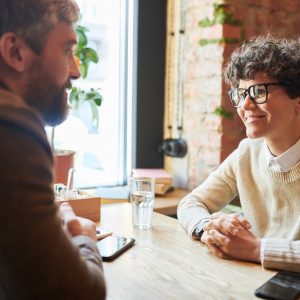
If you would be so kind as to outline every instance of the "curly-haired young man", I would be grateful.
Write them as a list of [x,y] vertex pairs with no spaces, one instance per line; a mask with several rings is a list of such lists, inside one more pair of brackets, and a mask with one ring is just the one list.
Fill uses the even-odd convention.
[[[182,200],[178,208],[178,219],[190,235],[200,238],[214,255],[222,257],[227,256],[248,261],[261,262],[265,268],[272,268],[299,272],[300,268],[300,129],[300,44],[298,40],[276,38],[269,35],[259,37],[244,44],[233,53],[225,70],[225,81],[231,85],[229,96],[245,126],[248,138],[241,141],[239,146],[205,181]],[[240,199],[243,215],[224,214],[219,211],[237,195]]]
[[81,76],[72,51],[76,43],[76,36],[73,26],[78,18],[78,8],[74,0],[0,0],[0,134],[1,138],[0,157],[0,226],[2,230],[0,242],[0,299],[85,299],[104,299],[106,291],[103,273],[101,257],[97,248],[95,224],[89,220],[77,217],[69,205],[65,204],[60,207],[59,216],[54,202],[53,181],[53,156],[44,129],[45,124],[56,125],[65,118],[67,106],[67,89],[71,87],[71,81]]

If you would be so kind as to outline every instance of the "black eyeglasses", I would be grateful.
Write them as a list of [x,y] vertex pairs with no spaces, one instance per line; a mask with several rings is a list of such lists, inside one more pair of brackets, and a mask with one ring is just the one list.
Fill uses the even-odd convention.
[[246,89],[240,88],[236,88],[232,89],[228,92],[231,102],[232,103],[234,107],[240,107],[248,95],[253,103],[258,104],[262,104],[266,102],[267,102],[268,94],[268,86],[273,85],[280,85],[280,83],[278,82],[273,82],[271,83],[260,83],[252,85]]

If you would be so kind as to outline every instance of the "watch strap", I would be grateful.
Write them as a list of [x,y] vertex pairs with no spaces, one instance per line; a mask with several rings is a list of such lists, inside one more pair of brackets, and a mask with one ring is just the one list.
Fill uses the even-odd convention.
[[193,236],[196,237],[200,239],[203,233],[203,228],[206,223],[210,220],[209,218],[205,218],[201,220],[195,227],[193,231]]

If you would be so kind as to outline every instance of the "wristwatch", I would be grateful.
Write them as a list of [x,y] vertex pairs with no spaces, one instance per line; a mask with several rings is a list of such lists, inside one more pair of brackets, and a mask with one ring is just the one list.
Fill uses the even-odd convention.
[[195,227],[193,231],[193,236],[196,237],[200,239],[203,233],[203,228],[206,223],[210,220],[209,218],[205,218],[201,220]]

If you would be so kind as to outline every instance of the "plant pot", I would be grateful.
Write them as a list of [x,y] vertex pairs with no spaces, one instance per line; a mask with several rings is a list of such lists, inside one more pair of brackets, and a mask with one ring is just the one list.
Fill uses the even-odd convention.
[[75,151],[69,150],[55,150],[54,157],[54,167],[55,165],[54,172],[54,183],[62,183],[66,185],[67,185],[68,175],[69,169],[74,167],[74,159]]

